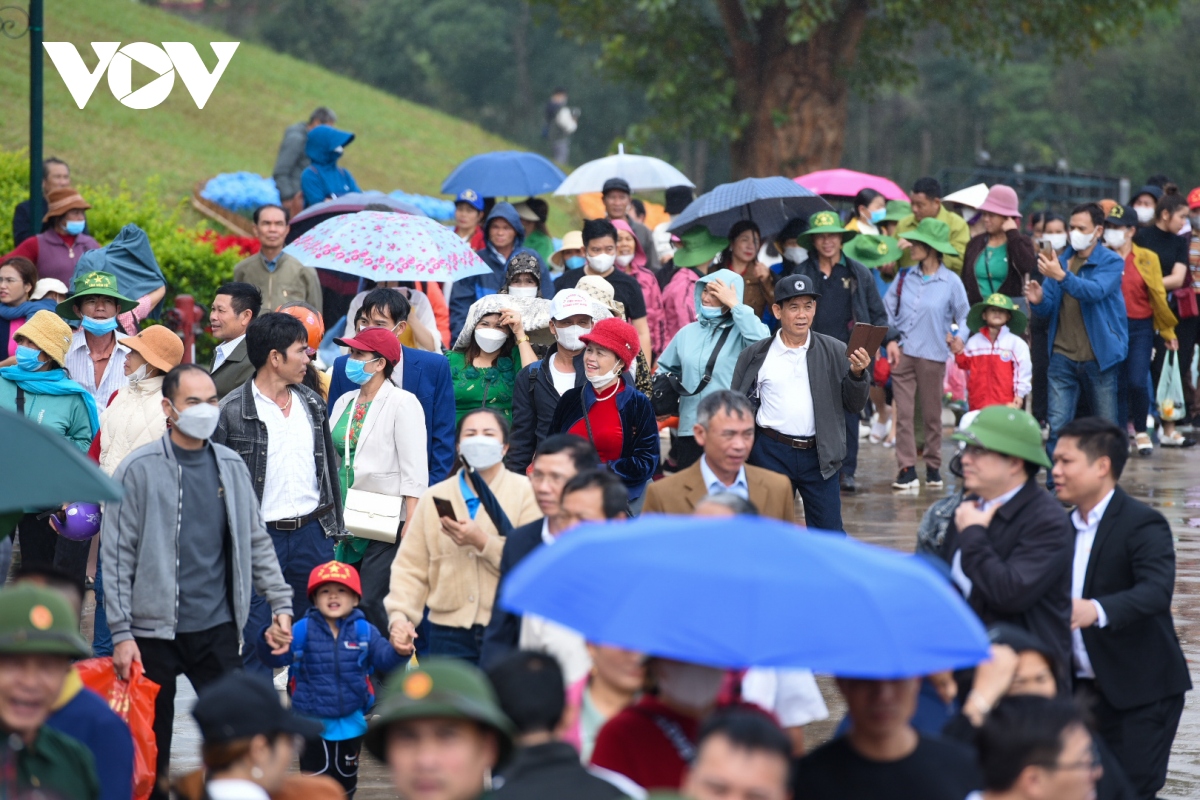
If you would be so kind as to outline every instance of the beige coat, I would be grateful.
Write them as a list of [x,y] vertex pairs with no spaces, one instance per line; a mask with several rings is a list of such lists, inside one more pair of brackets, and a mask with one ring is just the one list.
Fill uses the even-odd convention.
[[108,407],[102,411],[100,419],[100,444],[99,467],[108,475],[112,475],[125,457],[139,447],[162,438],[166,430],[166,416],[163,410],[161,388],[164,377],[158,376],[140,381],[135,388],[132,383],[118,390]]
[[[444,626],[466,628],[476,625],[487,625],[490,620],[498,584],[500,563],[504,541],[481,506],[474,520],[489,539],[482,552],[471,546],[459,546],[442,532],[433,497],[450,500],[458,520],[470,519],[460,487],[460,470],[428,490],[420,499],[406,536],[402,539],[392,566],[390,588],[384,603],[390,626],[400,620],[419,623],[424,608],[428,605],[430,622]],[[515,529],[541,517],[530,482],[525,476],[501,469],[489,486]]]
[[[695,506],[708,494],[698,460],[693,465],[675,474],[658,481],[651,482],[647,490],[642,512],[687,515],[694,513]],[[745,464],[746,478],[751,501],[757,508],[760,515],[795,524],[794,492],[790,480],[784,475],[765,469]]]
[[[419,498],[428,489],[428,463],[424,411],[415,396],[385,380],[368,408],[355,451],[353,466],[353,482],[349,488],[394,496]],[[343,414],[357,402],[360,390],[339,397],[328,420],[331,430],[337,425]]]
[[297,258],[282,252],[277,259],[274,272],[268,271],[261,254],[255,254],[237,264],[234,270],[234,280],[255,285],[262,294],[262,312],[274,311],[286,302],[303,301],[314,307],[318,312],[322,311],[322,293],[316,269],[304,266]]

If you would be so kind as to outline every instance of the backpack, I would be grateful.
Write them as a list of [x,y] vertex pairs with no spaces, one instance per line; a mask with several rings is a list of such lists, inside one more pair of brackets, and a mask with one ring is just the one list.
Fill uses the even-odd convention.
[[[367,666],[369,651],[371,625],[364,617],[355,621],[355,637],[358,649],[358,665],[366,670],[365,680],[367,685],[368,698],[363,711],[367,712],[373,707],[376,697],[375,689],[370,677],[374,671],[373,666]],[[307,636],[308,620],[306,616],[292,625],[292,640],[293,667],[298,666],[303,659]],[[295,689],[296,673],[291,672],[289,682],[289,695],[294,694]]]

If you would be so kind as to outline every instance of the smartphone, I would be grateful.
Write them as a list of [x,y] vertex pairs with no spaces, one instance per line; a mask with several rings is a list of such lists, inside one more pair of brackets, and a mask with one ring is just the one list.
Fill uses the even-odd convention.
[[1055,258],[1055,255],[1053,247],[1048,241],[1038,242],[1039,253],[1043,254],[1050,258]]
[[450,501],[443,498],[434,497],[433,501],[439,517],[442,518],[447,518],[458,521],[452,505]]

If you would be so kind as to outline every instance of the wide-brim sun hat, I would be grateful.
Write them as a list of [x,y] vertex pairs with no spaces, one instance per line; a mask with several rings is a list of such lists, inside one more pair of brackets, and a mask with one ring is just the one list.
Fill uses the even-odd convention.
[[999,293],[995,293],[971,307],[967,319],[968,329],[973,333],[977,332],[986,326],[982,316],[988,308],[995,308],[1010,312],[1010,319],[1007,324],[1009,331],[1016,336],[1022,336],[1027,328],[1028,317],[1015,305],[1010,297]]
[[1019,206],[1019,200],[1014,188],[1001,184],[996,184],[989,189],[986,199],[976,208],[980,212],[989,212],[1000,216],[1021,219],[1022,215]]
[[812,238],[819,234],[835,234],[842,237],[843,244],[859,235],[858,231],[846,229],[837,214],[832,211],[820,211],[810,216],[808,227],[797,239],[798,246],[812,249]]
[[637,331],[630,323],[614,318],[609,318],[596,323],[591,331],[580,337],[582,342],[604,348],[614,353],[623,363],[626,371],[630,369],[640,350],[640,341]]
[[74,310],[74,305],[81,302],[86,296],[100,296],[112,298],[117,302],[119,313],[130,312],[139,305],[137,301],[124,296],[118,290],[118,282],[115,275],[100,270],[81,274],[74,279],[74,293],[57,305],[56,312],[65,319],[76,320],[80,318]]
[[911,203],[899,200],[888,200],[886,206],[886,212],[882,222],[898,222],[912,215]]
[[37,282],[32,294],[30,296],[30,300],[38,300],[44,298],[48,293],[53,292],[61,294],[65,296],[70,293],[68,286],[58,279],[52,278],[41,278]]
[[957,249],[950,243],[950,230],[947,224],[935,218],[927,218],[920,221],[916,229],[897,234],[897,238],[909,241],[922,243],[945,255],[961,255]]
[[52,218],[65,214],[71,210],[87,210],[93,207],[71,186],[51,190],[46,197],[47,203],[47,209],[43,217],[43,222],[47,222]]
[[581,231],[576,230],[567,232],[562,238],[561,247],[550,256],[549,261],[556,266],[561,268],[565,268],[565,261],[562,255],[564,251],[573,250],[584,250],[584,245]]
[[676,249],[673,259],[675,265],[679,267],[694,267],[703,265],[711,261],[729,245],[729,239],[715,236],[702,226],[698,226],[690,229],[681,235],[679,245]]
[[902,254],[897,239],[889,236],[862,234],[846,244],[844,250],[846,256],[857,261],[868,268],[876,268],[884,264],[895,262],[899,260]]
[[141,330],[136,335],[123,338],[121,345],[137,353],[151,366],[165,373],[177,366],[181,363],[184,352],[183,343],[179,335],[162,325],[156,324]]
[[65,367],[65,357],[70,347],[72,336],[72,330],[61,317],[53,312],[44,309],[38,311],[13,333],[13,337],[22,336],[48,356],[61,367]]
[[1043,444],[1040,427],[1032,415],[1005,405],[994,405],[983,408],[969,426],[952,434],[951,439],[1001,454],[1011,456],[1050,469],[1052,466]]

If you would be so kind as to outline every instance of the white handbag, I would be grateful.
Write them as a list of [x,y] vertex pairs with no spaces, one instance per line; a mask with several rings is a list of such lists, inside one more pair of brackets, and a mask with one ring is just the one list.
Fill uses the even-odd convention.
[[[349,488],[347,492],[343,512],[344,523],[347,530],[357,537],[391,544],[396,542],[398,533],[405,519],[405,506],[403,497]],[[350,437],[353,409],[352,404],[350,408],[351,419],[347,420],[344,452],[349,458],[350,448]]]

